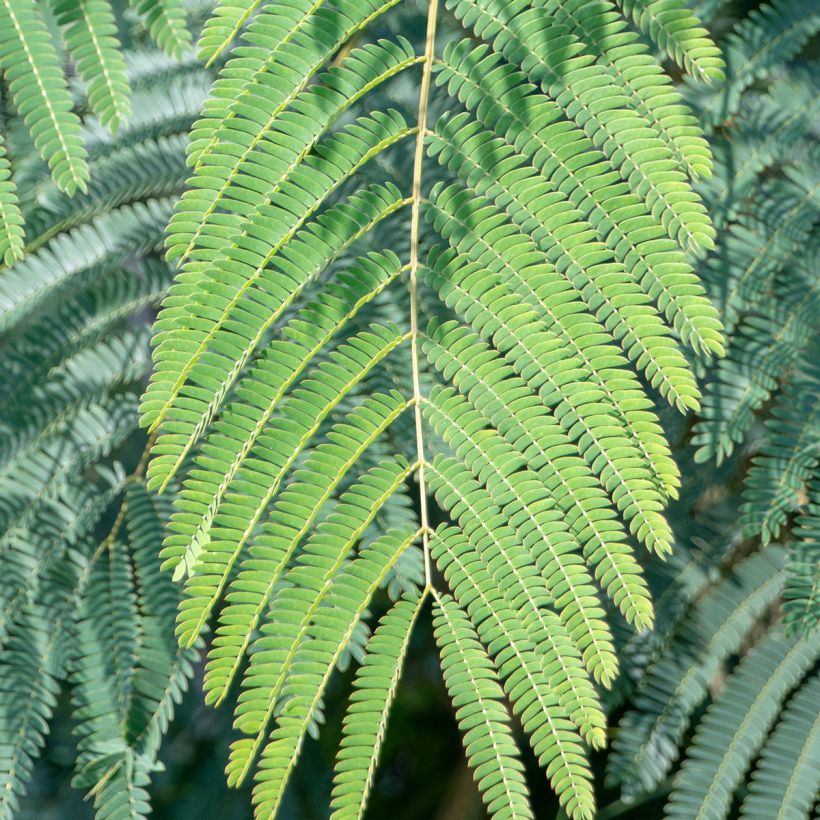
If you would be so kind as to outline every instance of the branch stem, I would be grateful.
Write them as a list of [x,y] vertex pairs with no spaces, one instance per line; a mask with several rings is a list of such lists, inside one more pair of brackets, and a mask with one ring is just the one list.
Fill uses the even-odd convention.
[[410,269],[409,282],[412,370],[415,425],[417,452],[419,465],[418,478],[420,502],[420,523],[424,554],[425,586],[432,589],[432,566],[429,547],[429,521],[426,492],[424,443],[421,398],[419,355],[418,300],[419,237],[422,177],[428,103],[434,55],[438,5],[438,0],[429,0],[425,51],[420,92],[412,190],[412,202],[410,244]]

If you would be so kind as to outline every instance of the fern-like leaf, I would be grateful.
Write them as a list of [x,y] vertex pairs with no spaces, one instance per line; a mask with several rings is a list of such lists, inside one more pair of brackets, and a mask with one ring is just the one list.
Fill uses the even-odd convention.
[[625,13],[632,18],[642,31],[693,77],[709,83],[719,82],[724,79],[724,64],[720,51],[711,40],[708,34],[683,0],[617,0]]
[[0,7],[0,63],[17,109],[23,117],[41,156],[47,161],[58,186],[68,193],[85,190],[89,175],[79,120],[72,110],[73,105],[51,37],[36,5],[28,0],[4,0]]
[[367,803],[386,730],[389,712],[396,693],[414,626],[426,596],[418,596],[414,599],[401,599],[381,620],[379,626],[367,644],[367,654],[357,674],[351,701],[344,719],[343,734],[336,762],[332,803],[334,820],[362,817]]
[[765,747],[749,785],[749,792],[741,807],[741,817],[759,820],[766,818],[808,817],[820,783],[816,762],[820,749],[820,717],[816,707],[820,693],[820,676],[815,675],[790,701],[777,728]]
[[[181,267],[155,324],[155,370],[141,405],[142,421],[155,438],[146,474],[151,490],[182,482],[161,556],[185,587],[176,629],[181,645],[190,646],[220,611],[204,680],[208,699],[219,702],[241,680],[228,782],[242,783],[258,761],[254,799],[258,817],[275,816],[334,672],[381,585],[393,586],[401,562],[423,555],[423,594],[449,601],[433,571],[439,568],[488,656],[566,812],[576,819],[594,815],[593,787],[584,748],[605,743],[605,717],[594,682],[610,686],[617,673],[611,611],[644,630],[653,622],[653,604],[628,532],[653,553],[668,554],[673,536],[662,512],[681,484],[650,390],[681,411],[698,406],[699,392],[679,340],[703,359],[722,350],[720,323],[684,254],[711,247],[713,230],[686,174],[708,173],[710,155],[692,114],[622,15],[609,3],[454,0],[442,8],[430,3],[424,47],[391,33],[393,0],[294,0],[285,4],[221,4],[200,45],[210,61],[236,41],[193,133],[188,159],[193,175],[170,223],[167,249]],[[346,812],[361,811],[375,759],[358,754],[346,774],[357,786]],[[470,36],[456,37],[436,60],[436,32],[447,12]],[[418,517],[406,508],[409,481],[418,482]],[[433,535],[432,508],[454,525]],[[486,796],[491,809],[503,815],[496,781]],[[406,92],[420,71],[419,104]],[[378,712],[382,718],[395,686],[392,677]]]
[[491,817],[533,818],[522,766],[512,734],[497,674],[468,617],[449,596],[442,596],[436,602],[435,635],[441,651],[443,672],[464,738],[467,755]]
[[90,106],[99,117],[101,122],[115,132],[124,126],[131,112],[130,90],[125,63],[117,36],[116,22],[113,11],[106,0],[54,0],[54,12],[58,22],[64,29],[64,36],[70,53],[80,75],[87,84],[87,95]]

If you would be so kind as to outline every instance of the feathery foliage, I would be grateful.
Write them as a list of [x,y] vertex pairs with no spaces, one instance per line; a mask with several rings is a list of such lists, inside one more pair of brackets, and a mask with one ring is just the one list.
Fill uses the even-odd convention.
[[[656,413],[658,398],[683,412],[698,406],[699,392],[684,350],[704,361],[724,350],[720,323],[686,257],[712,248],[714,232],[690,177],[710,174],[711,156],[693,115],[626,17],[608,2],[457,0],[428,6],[426,21],[390,0],[295,1],[290,3],[220,3],[203,31],[199,51],[205,60],[228,56],[189,142],[191,178],[170,222],[166,248],[180,268],[155,325],[154,370],[142,403],[142,422],[155,438],[146,478],[153,491],[181,482],[162,556],[185,590],[176,627],[181,646],[191,646],[215,616],[216,627],[205,675],[206,698],[218,703],[240,685],[228,782],[241,784],[256,766],[256,816],[273,817],[341,654],[405,551],[423,549],[424,582],[408,599],[421,606],[433,591],[446,683],[460,706],[467,750],[493,816],[530,816],[501,701],[503,692],[569,816],[593,817],[595,803],[586,748],[604,745],[606,723],[596,685],[610,686],[619,672],[608,606],[641,631],[653,623],[653,606],[633,543],[665,556],[673,538],[662,512],[680,480]],[[662,16],[654,36],[709,80],[720,77],[720,58],[691,15],[681,26]],[[365,804],[375,757],[340,757],[354,797],[336,804],[345,816]],[[368,647],[375,668],[397,668],[407,638],[379,629]],[[484,697],[493,716],[485,726],[501,743],[488,763],[469,715]],[[412,487],[418,510],[393,527],[378,524],[386,504]],[[350,717],[344,749],[365,748],[383,729]],[[396,681],[392,677],[373,708],[383,722]],[[393,34],[406,17],[409,33],[426,24],[424,40]],[[406,311],[380,312],[407,294]],[[434,531],[432,514],[451,523]]]
[[[131,116],[132,104],[130,84],[118,29],[120,25],[110,0],[4,0],[0,6],[0,75],[7,86],[16,114],[23,119],[29,135],[41,157],[47,162],[53,179],[59,189],[69,195],[87,190],[91,176],[87,146],[65,70],[69,61],[85,85],[84,102],[99,119],[100,123],[115,133],[123,129]],[[190,37],[181,0],[130,0],[133,9],[142,19],[152,39],[170,55],[179,57],[190,47]],[[14,179],[6,156],[7,150],[0,136],[0,259],[7,267],[22,258],[25,249],[22,218]],[[60,42],[56,41],[51,25],[52,20],[60,35]]]
[[622,797],[611,812],[658,803],[669,793],[664,818],[809,817],[818,794],[816,718],[820,557],[816,548],[817,416],[817,284],[816,65],[793,60],[817,29],[820,18],[813,4],[775,1],[751,12],[726,34],[727,80],[710,90],[690,80],[687,96],[708,129],[715,156],[715,175],[700,187],[718,230],[715,252],[706,260],[705,277],[710,296],[720,307],[728,338],[726,358],[710,369],[693,436],[696,460],[721,471],[723,501],[708,484],[694,503],[705,508],[728,504],[727,523],[718,529],[720,549],[668,575],[662,596],[678,600],[674,611],[646,647],[630,636],[631,685],[621,699],[630,698],[607,764],[608,782],[621,788]]
[[[172,500],[148,494],[142,477],[136,398],[150,365],[148,322],[170,285],[171,271],[158,255],[172,194],[179,192],[184,178],[184,151],[176,150],[194,116],[184,105],[165,112],[158,98],[185,100],[173,91],[190,85],[183,79],[160,75],[133,91],[142,113],[116,137],[78,133],[89,145],[90,182],[85,193],[71,198],[46,176],[20,204],[34,230],[24,257],[0,275],[3,335],[0,356],[4,376],[0,396],[0,563],[4,580],[0,592],[0,781],[0,817],[16,813],[49,732],[51,717],[63,686],[70,690],[76,737],[75,786],[89,793],[97,818],[142,818],[150,812],[147,788],[168,723],[192,675],[198,649],[180,649],[172,634],[180,593],[169,577],[160,571],[158,555]],[[150,134],[154,128],[167,133],[158,139]]]
[[[818,74],[815,66],[789,62],[820,28],[820,14],[813,3],[774,2],[752,12],[725,36],[729,74],[725,84],[710,90],[693,86],[691,98],[706,123],[725,128],[713,136],[717,172],[704,189],[705,200],[720,230],[716,251],[706,264],[705,279],[713,300],[719,305],[730,337],[726,358],[717,365],[705,388],[702,413],[694,428],[698,459],[722,461],[738,450],[753,461],[746,474],[741,523],[748,538],[760,537],[764,544],[779,538],[794,539],[790,564],[793,569],[784,594],[786,620],[790,627],[808,633],[820,615],[815,594],[819,569],[811,508],[807,506],[809,485],[820,476],[818,354],[818,223],[820,216],[816,147]],[[804,510],[803,527],[792,527],[791,516]]]
[[[323,776],[335,818],[360,818],[380,802],[380,762],[426,641],[441,675],[484,809],[490,817],[542,817],[545,803],[572,819],[597,817],[596,797],[621,790],[601,816],[808,817],[817,795],[818,537],[816,68],[800,56],[820,22],[814,3],[772,0],[713,37],[680,0],[287,0],[183,4],[183,0],[134,0],[121,20],[108,0],[5,0],[0,65],[11,92],[7,157],[0,146],[0,360],[0,566],[0,816],[18,811],[67,688],[75,738],[73,782],[101,818],[145,817],[162,741],[209,634],[201,675],[206,702],[235,704],[227,784],[249,783],[257,817],[287,816],[303,765],[341,722],[333,779]],[[186,12],[200,23],[198,60],[215,68],[215,83],[190,52]],[[151,40],[165,51],[122,50]],[[532,777],[538,762],[554,794]]]

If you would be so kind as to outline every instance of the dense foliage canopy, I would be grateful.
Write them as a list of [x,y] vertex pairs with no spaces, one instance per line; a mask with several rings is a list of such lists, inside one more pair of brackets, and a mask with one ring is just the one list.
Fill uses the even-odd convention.
[[178,817],[351,817],[809,818],[820,787],[820,420],[816,40],[820,11],[811,0],[735,3],[646,0],[223,0],[214,3],[177,0],[0,0],[0,63],[5,105],[0,156],[0,817]]

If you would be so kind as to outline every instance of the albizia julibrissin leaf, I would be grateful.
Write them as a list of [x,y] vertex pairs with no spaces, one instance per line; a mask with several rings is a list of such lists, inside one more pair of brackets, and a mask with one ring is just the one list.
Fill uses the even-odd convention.
[[[712,159],[698,123],[629,22],[610,2],[462,0],[428,4],[426,17],[396,36],[388,16],[398,0],[304,0],[243,4],[222,0],[201,35],[200,53],[211,62],[234,44],[191,135],[189,189],[179,201],[168,231],[167,254],[181,266],[155,323],[154,370],[142,403],[142,422],[154,436],[146,483],[159,492],[181,481],[161,556],[185,586],[176,628],[181,645],[191,646],[218,612],[205,679],[208,700],[220,702],[238,681],[237,730],[228,766],[229,783],[241,784],[256,768],[254,802],[258,818],[277,815],[306,737],[320,722],[324,694],[370,608],[382,611],[378,588],[403,589],[405,596],[377,625],[360,676],[346,730],[333,799],[337,816],[360,817],[366,803],[390,706],[410,640],[415,585],[394,584],[401,561],[421,552],[425,562],[417,599],[433,599],[443,668],[487,809],[498,818],[532,816],[504,702],[509,702],[565,811],[575,820],[595,816],[593,777],[586,750],[606,743],[606,719],[597,686],[610,687],[619,672],[610,602],[634,629],[651,628],[654,612],[638,549],[664,556],[674,541],[664,508],[680,492],[681,476],[660,422],[655,394],[682,412],[698,407],[699,390],[683,345],[705,360],[723,350],[721,325],[687,256],[712,247],[714,231],[689,176],[708,174]],[[692,61],[711,43],[690,14],[681,27],[667,20],[657,38]],[[445,19],[463,30],[438,52],[436,33]],[[699,74],[718,66],[703,53]]]

